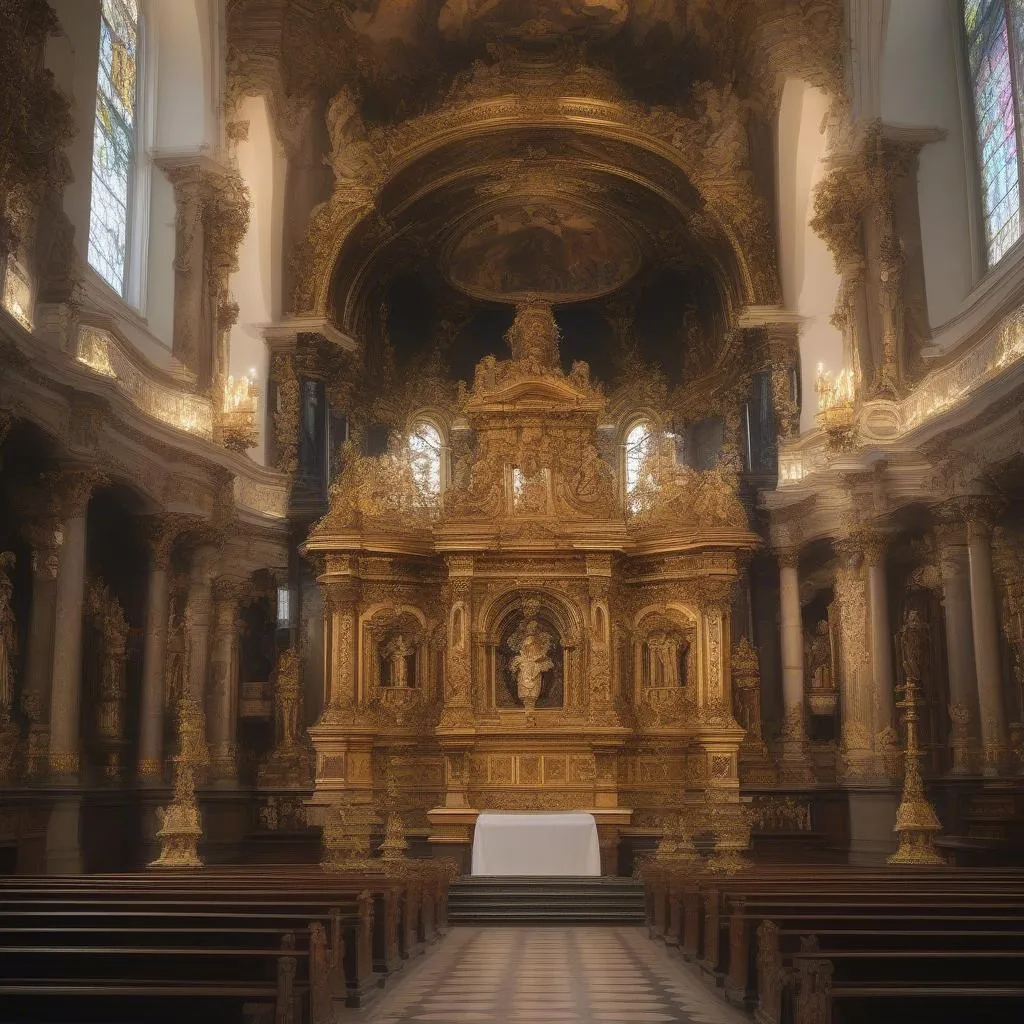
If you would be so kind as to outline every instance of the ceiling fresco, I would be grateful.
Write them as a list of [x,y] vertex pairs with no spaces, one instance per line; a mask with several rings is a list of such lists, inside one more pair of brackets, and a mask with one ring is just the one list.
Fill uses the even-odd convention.
[[445,270],[454,285],[471,295],[493,301],[518,302],[534,296],[555,303],[593,298],[617,289],[635,273],[640,263],[640,251],[625,228],[594,208],[588,209],[559,198],[516,196],[487,213],[454,242]]

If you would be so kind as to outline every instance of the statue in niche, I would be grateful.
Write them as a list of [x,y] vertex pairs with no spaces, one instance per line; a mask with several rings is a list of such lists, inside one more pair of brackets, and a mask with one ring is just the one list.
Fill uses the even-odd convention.
[[391,639],[385,646],[384,653],[388,667],[388,685],[397,688],[405,688],[410,685],[409,672],[409,659],[414,653],[414,649],[406,642],[405,637],[400,634]]
[[659,629],[651,632],[647,640],[647,671],[646,676],[648,686],[658,688],[686,686],[686,658],[690,644],[681,636],[671,631]]
[[648,643],[651,669],[650,674],[650,681],[652,686],[677,686],[676,643],[669,635],[662,631],[656,631],[649,636]]
[[554,664],[549,656],[552,645],[552,637],[542,629],[536,619],[530,619],[523,628],[522,634],[514,648],[516,652],[510,662],[510,666],[515,674],[518,696],[528,711],[534,710],[541,693],[542,680],[543,674],[553,668]]
[[14,611],[12,606],[13,586],[8,571],[15,563],[15,555],[10,552],[2,552],[0,556],[0,721],[6,721],[10,716],[14,701],[15,661],[17,654],[17,629]]
[[816,625],[813,632],[805,637],[805,659],[807,675],[811,689],[823,692],[832,692],[835,688],[832,672],[832,658],[828,619],[822,619]]
[[183,694],[187,691],[191,657],[191,614],[187,607],[182,615],[176,617],[172,609],[169,622],[165,662],[165,707],[169,709],[176,708]]
[[530,712],[535,708],[561,708],[563,696],[563,652],[557,631],[534,607],[529,607],[506,633],[506,638],[499,648],[499,683],[498,702],[500,706],[511,707],[522,705]]

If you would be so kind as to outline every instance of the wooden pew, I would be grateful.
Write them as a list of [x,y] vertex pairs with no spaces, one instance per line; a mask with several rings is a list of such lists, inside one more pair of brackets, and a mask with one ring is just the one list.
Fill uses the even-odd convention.
[[[174,935],[208,935],[211,928],[226,934],[244,933],[254,938],[267,931],[304,930],[315,925],[330,938],[327,950],[335,970],[347,982],[346,1001],[351,1006],[364,1005],[380,984],[374,969],[372,950],[373,906],[369,893],[363,893],[359,899],[344,907],[329,908],[318,905],[282,906],[278,904],[256,904],[254,900],[230,906],[223,901],[161,901],[153,903],[134,898],[118,902],[100,898],[48,901],[4,901],[0,910],[0,939],[25,933],[25,929],[37,929],[37,935],[66,935],[70,929],[114,929],[122,945],[132,942],[145,948],[153,930],[174,930]],[[206,908],[217,905],[215,912]]]
[[147,1021],[180,1020],[180,1014],[191,1009],[202,1020],[216,1004],[218,1019],[272,1020],[326,1024],[335,1019],[336,1004],[344,1001],[345,986],[337,951],[328,948],[325,930],[318,924],[311,926],[307,945],[297,945],[295,932],[286,932],[274,947],[239,948],[221,940],[219,945],[148,946],[104,944],[95,940],[81,946],[59,941],[33,945],[22,942],[0,946],[0,994],[6,1019],[44,1020],[70,1013],[65,1019],[107,1021],[138,1020],[142,1009]]
[[781,1024],[857,1024],[868,1021],[899,1021],[903,1024],[963,1024],[1005,1024],[1020,1020],[1024,1001],[1024,949],[892,950],[852,950],[820,952],[816,936],[805,937],[803,946],[786,975],[791,994]]

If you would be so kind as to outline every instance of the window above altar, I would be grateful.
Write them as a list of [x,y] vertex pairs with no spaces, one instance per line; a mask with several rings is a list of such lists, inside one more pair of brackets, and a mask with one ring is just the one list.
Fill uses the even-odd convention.
[[435,424],[425,419],[419,419],[414,422],[409,432],[408,443],[409,460],[414,482],[423,504],[435,505],[440,497],[443,485],[443,458],[444,444],[441,432]]

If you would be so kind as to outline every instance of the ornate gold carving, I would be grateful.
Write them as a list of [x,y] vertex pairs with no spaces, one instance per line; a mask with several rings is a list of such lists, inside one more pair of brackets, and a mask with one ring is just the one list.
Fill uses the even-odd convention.
[[370,804],[356,801],[346,793],[329,811],[323,830],[323,853],[321,864],[324,870],[340,872],[365,869],[371,864],[371,839],[374,826],[379,823],[379,818]]
[[196,764],[194,759],[195,745],[194,739],[196,710],[187,690],[179,699],[177,720],[179,744],[179,752],[174,759],[174,783],[173,800],[167,807],[157,810],[158,829],[157,838],[161,844],[160,855],[149,867],[194,868],[203,866],[196,849],[202,836],[201,820],[196,800],[194,775]]
[[107,762],[105,772],[112,777],[118,777],[124,767],[121,759],[125,736],[124,710],[127,693],[125,674],[127,659],[128,624],[122,607],[102,580],[92,580],[86,590],[85,613],[98,646],[92,653],[97,686],[94,694],[96,714],[96,734]]
[[186,390],[177,382],[147,364],[110,332],[84,323],[77,333],[77,359],[94,372],[110,379],[112,386],[146,416],[181,431],[209,440],[213,438],[214,407],[208,397]]
[[920,620],[916,610],[911,609],[907,614],[898,636],[901,663],[905,676],[904,698],[899,705],[904,711],[906,735],[904,781],[902,794],[894,828],[900,842],[896,852],[888,858],[888,863],[905,864],[944,864],[945,860],[935,847],[934,837],[942,830],[935,810],[926,797],[920,770],[921,752],[918,745],[918,688],[928,640],[928,626]]
[[276,384],[277,406],[274,412],[274,420],[277,456],[277,469],[289,476],[293,476],[298,468],[299,427],[300,419],[300,401],[299,384],[295,366],[295,356],[291,353],[277,353],[272,360],[272,378]]
[[290,648],[280,652],[273,679],[276,737],[275,747],[259,770],[258,781],[261,786],[306,786],[311,779],[312,754],[301,726],[302,715],[301,665],[298,649]]
[[752,829],[761,832],[812,832],[811,802],[792,797],[756,797],[753,801],[750,809]]

